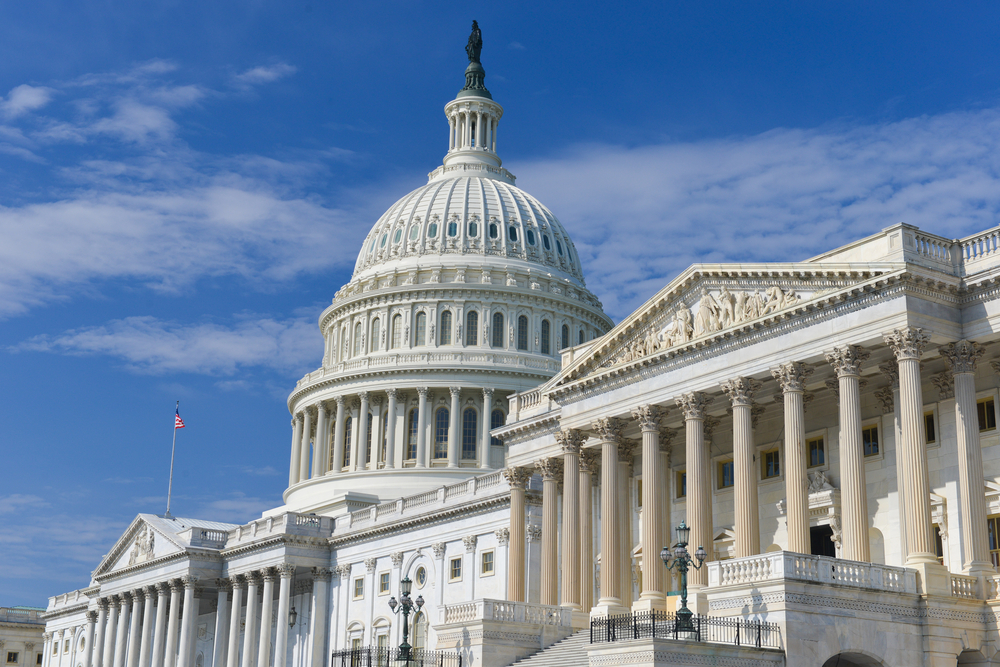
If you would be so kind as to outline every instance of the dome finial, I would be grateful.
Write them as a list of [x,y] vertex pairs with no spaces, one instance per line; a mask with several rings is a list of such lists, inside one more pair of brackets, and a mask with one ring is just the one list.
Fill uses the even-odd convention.
[[482,35],[477,21],[473,20],[471,33],[467,42],[466,51],[470,63],[465,71],[466,83],[456,97],[474,96],[492,99],[491,95],[484,85],[485,71],[482,66],[480,59],[482,48]]

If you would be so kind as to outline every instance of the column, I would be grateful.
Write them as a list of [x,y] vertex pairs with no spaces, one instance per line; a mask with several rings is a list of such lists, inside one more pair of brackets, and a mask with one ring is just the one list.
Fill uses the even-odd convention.
[[482,436],[482,440],[480,448],[480,469],[489,469],[491,466],[491,437],[490,433],[491,427],[492,401],[494,390],[491,388],[483,388],[483,406],[482,417],[483,423]]
[[814,371],[799,362],[792,362],[781,365],[770,372],[782,389],[784,416],[784,467],[786,494],[787,549],[793,553],[811,554],[808,502],[807,454],[805,448],[804,402],[805,379]]
[[476,559],[475,560],[478,536],[474,534],[462,537],[463,545],[465,548],[465,555],[463,559],[463,572],[467,574],[463,579],[465,589],[464,600],[476,600],[475,585],[478,578]]
[[896,467],[897,501],[897,509],[899,516],[900,553],[904,564],[907,557],[906,518],[903,503],[907,479],[909,472],[904,466],[903,457],[900,450],[902,440],[901,433],[899,383],[899,371],[895,359],[879,365],[879,370],[890,383],[893,406],[894,423],[893,438],[894,444]]
[[754,393],[761,387],[761,383],[751,378],[737,377],[725,383],[720,387],[732,402],[733,418],[734,485],[735,539],[735,552],[737,558],[760,554],[760,549],[758,503],[757,498],[757,476],[755,472],[755,458],[751,414]]
[[263,582],[259,642],[257,657],[257,667],[268,667],[270,662],[271,644],[271,629],[273,609],[273,592],[275,573],[273,568],[263,568]]
[[[97,612],[89,610],[85,613],[86,622],[85,637],[85,642],[86,649],[83,656],[83,667],[91,667],[93,659],[93,653],[95,634],[95,625],[97,621]],[[47,660],[51,650],[51,637],[47,632],[43,644],[43,660]]]
[[[672,472],[671,467],[670,446],[676,432],[672,429],[661,427],[659,433],[660,468],[662,472],[663,488],[660,493],[661,501],[659,507],[660,516],[661,546],[669,546],[672,540],[671,519],[671,500],[670,485]],[[665,571],[664,576],[664,592],[671,590],[671,579]]]
[[531,475],[528,470],[521,468],[505,468],[503,473],[511,489],[510,520],[510,544],[508,566],[508,579],[507,600],[514,602],[526,602],[525,574],[526,562],[526,488]]
[[841,487],[842,557],[848,560],[869,561],[868,516],[863,446],[861,430],[860,395],[859,381],[861,364],[870,357],[870,352],[859,346],[849,344],[825,355],[837,373],[839,385],[839,403]]
[[599,451],[591,450],[582,450],[579,465],[578,499],[580,523],[580,559],[579,563],[580,579],[580,603],[583,611],[589,613],[594,605],[593,595],[594,587],[593,512],[593,477],[598,468]]
[[328,443],[329,439],[328,418],[327,408],[321,400],[317,405],[317,411],[316,434],[314,441],[314,448],[312,464],[312,477],[317,478],[326,473],[326,468],[329,458]]
[[107,599],[100,599],[98,602],[98,613],[97,624],[95,632],[95,640],[93,646],[93,655],[92,657],[93,665],[99,666],[103,665],[103,654],[109,605]]
[[618,485],[618,499],[617,506],[619,550],[619,571],[621,579],[621,597],[622,605],[627,608],[631,607],[633,600],[633,545],[634,541],[632,527],[632,506],[630,494],[633,476],[634,458],[638,443],[634,439],[621,439],[618,445],[619,476]]
[[278,599],[274,661],[274,667],[285,667],[288,642],[289,620],[289,603],[291,583],[295,572],[295,565],[284,563],[276,567],[280,578]]
[[617,517],[618,513],[618,446],[625,425],[616,417],[598,419],[592,427],[598,434],[601,440],[602,459],[601,464],[601,595],[597,605],[598,613],[605,615],[622,612],[620,564],[619,546],[620,542]]
[[415,467],[420,468],[426,467],[427,453],[426,434],[427,414],[427,401],[428,387],[417,388],[418,396],[418,423],[417,446],[417,455]]
[[311,636],[312,644],[311,659],[305,667],[322,667],[325,663],[327,632],[329,625],[328,613],[329,589],[332,573],[331,569],[321,568],[313,568],[313,626]]
[[563,473],[562,560],[561,595],[560,604],[576,611],[581,611],[580,592],[580,512],[579,484],[580,480],[580,450],[585,437],[579,430],[562,430],[556,437],[563,451]]
[[182,584],[179,580],[173,579],[169,583],[171,593],[169,604],[169,609],[167,617],[167,626],[164,651],[164,659],[163,663],[164,667],[174,667],[177,665],[178,645],[178,636],[179,630],[178,625],[181,603]]
[[244,627],[243,653],[241,667],[253,667],[255,663],[256,648],[258,640],[258,622],[259,602],[258,589],[260,582],[260,575],[256,572],[246,573],[247,589],[247,596],[246,615]]
[[310,442],[312,438],[313,408],[310,405],[303,410],[303,426],[300,443],[299,478],[300,482],[309,479],[310,467]]
[[302,423],[302,417],[297,414],[293,416],[291,423],[293,431],[291,450],[291,457],[289,473],[289,486],[296,484],[299,480],[300,463],[301,455]]
[[[713,560],[712,512],[710,466],[709,450],[705,443],[704,430],[706,408],[711,401],[709,396],[701,392],[692,392],[677,399],[677,404],[682,410],[685,420],[686,481],[687,486],[686,507],[687,523],[691,530],[689,550],[692,554],[699,547],[704,547],[709,555],[707,560]],[[707,568],[689,570],[688,576],[689,588],[700,589],[707,585]]]
[[642,443],[642,504],[640,541],[642,549],[642,588],[639,599],[634,608],[644,611],[657,610],[666,611],[666,601],[664,581],[665,569],[658,554],[665,543],[662,530],[662,517],[658,516],[667,482],[661,464],[659,427],[665,411],[658,405],[643,405],[632,411],[633,418],[640,424]]
[[116,644],[116,634],[120,600],[120,596],[112,596],[109,600],[108,618],[105,635],[103,656],[102,663],[103,667],[113,667]]
[[451,402],[450,413],[450,422],[448,440],[448,468],[455,468],[459,467],[461,434],[460,430],[461,422],[459,416],[460,408],[460,387],[450,387]]
[[337,406],[335,432],[334,435],[333,454],[329,466],[330,472],[337,474],[341,473],[344,466],[344,448],[346,416],[345,399],[342,395],[334,398]]
[[492,134],[492,150],[496,153],[496,138],[499,120],[498,118],[494,123]]
[[[239,575],[232,575],[229,580],[232,590],[231,610],[229,616],[230,627],[228,637],[228,643],[226,659],[226,667],[240,667],[239,645],[243,598],[243,590],[245,586],[245,579]],[[222,665],[216,665],[213,667],[222,667]]]
[[130,593],[126,592],[119,595],[119,611],[117,627],[115,637],[115,644],[114,667],[124,667],[126,658],[130,615],[131,597]]
[[168,614],[168,592],[169,588],[168,584],[164,582],[160,582],[155,585],[157,593],[157,604],[155,618],[155,624],[151,660],[151,667],[164,667],[164,649],[166,638],[165,634]]
[[198,580],[195,576],[185,576],[181,578],[184,588],[183,614],[181,621],[180,642],[178,667],[192,667],[193,661],[193,652],[195,644],[199,606],[198,602],[195,596],[195,586]]
[[976,365],[985,352],[982,346],[972,341],[962,340],[940,348],[941,355],[946,361],[954,377],[956,419],[963,557],[963,570],[974,576],[994,573],[990,557],[985,517],[987,513],[983,489],[984,472],[978,422],[975,380]]
[[360,404],[357,422],[356,432],[357,434],[356,443],[352,444],[351,456],[352,460],[351,471],[363,470],[365,467],[365,458],[367,455],[368,440],[367,435],[368,428],[369,394],[366,390],[359,393]]
[[559,459],[549,458],[536,463],[536,471],[541,475],[543,482],[542,505],[542,535],[540,603],[544,605],[558,605],[558,489],[562,470]]
[[140,643],[140,634],[141,626],[145,621],[142,616],[142,606],[145,596],[141,589],[132,592],[131,624],[129,631],[126,665],[129,667],[137,667],[139,663]]
[[384,466],[387,470],[394,468],[395,454],[395,444],[397,424],[397,391],[394,387],[386,390],[388,398],[387,406],[386,433],[386,452]]
[[216,618],[214,637],[212,667],[225,667],[228,644],[229,618],[230,607],[228,598],[232,588],[231,582],[227,579],[216,579],[217,593]]

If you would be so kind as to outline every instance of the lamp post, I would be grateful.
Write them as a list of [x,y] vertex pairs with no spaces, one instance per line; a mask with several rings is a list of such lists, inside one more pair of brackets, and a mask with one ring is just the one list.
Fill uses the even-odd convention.
[[687,549],[690,529],[683,520],[677,528],[677,543],[674,548],[672,561],[670,547],[663,547],[660,556],[668,570],[677,569],[681,575],[681,607],[677,612],[677,631],[693,631],[692,613],[687,606],[687,573],[689,568],[700,569],[704,563],[707,554],[703,547],[699,546],[692,559]]
[[406,663],[411,661],[411,647],[408,642],[408,623],[407,618],[410,613],[414,613],[424,605],[424,600],[420,594],[414,602],[410,597],[410,593],[412,589],[412,582],[407,576],[400,582],[401,590],[400,600],[397,602],[396,597],[391,597],[388,603],[392,612],[397,614],[400,610],[404,617],[402,628],[403,633],[402,642],[399,647],[399,654],[398,661]]

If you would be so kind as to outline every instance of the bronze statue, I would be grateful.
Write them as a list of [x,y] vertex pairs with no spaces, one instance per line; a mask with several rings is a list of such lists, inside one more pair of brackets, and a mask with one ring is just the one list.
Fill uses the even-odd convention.
[[477,21],[472,21],[472,30],[466,48],[469,61],[475,63],[480,63],[480,56],[482,48],[482,36]]

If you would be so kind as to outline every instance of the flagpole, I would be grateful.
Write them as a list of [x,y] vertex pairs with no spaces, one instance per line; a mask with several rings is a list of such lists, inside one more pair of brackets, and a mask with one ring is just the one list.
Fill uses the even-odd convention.
[[[166,508],[166,512],[163,518],[171,519],[170,509],[172,489],[172,478],[174,466],[174,458],[176,442],[176,434],[177,432],[176,421],[173,430],[173,440],[171,454],[170,472],[168,486],[168,495]],[[176,406],[176,410],[179,411],[179,399]]]

